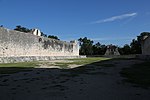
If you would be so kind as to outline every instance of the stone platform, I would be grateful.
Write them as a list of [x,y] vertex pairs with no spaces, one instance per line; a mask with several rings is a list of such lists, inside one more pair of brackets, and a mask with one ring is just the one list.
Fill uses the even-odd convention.
[[86,56],[24,56],[20,57],[0,57],[0,63],[10,63],[23,62],[38,61],[45,61],[54,60],[67,59],[82,58],[86,58]]

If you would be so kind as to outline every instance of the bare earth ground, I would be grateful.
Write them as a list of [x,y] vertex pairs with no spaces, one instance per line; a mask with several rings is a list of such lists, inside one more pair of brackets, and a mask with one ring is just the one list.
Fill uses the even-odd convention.
[[[0,100],[150,100],[150,89],[144,89],[133,84],[127,83],[122,81],[124,78],[120,76],[119,72],[120,72],[122,68],[128,67],[133,64],[137,63],[141,63],[143,61],[137,60],[109,60],[111,61],[102,62],[102,64],[114,64],[114,66],[112,67],[103,67],[98,65],[96,66],[92,66],[92,64],[91,64],[81,67],[70,69],[58,69],[58,66],[53,66],[41,65],[41,67],[40,68],[36,68],[30,69],[31,71],[15,73],[10,75],[1,75],[0,78]],[[70,65],[70,67],[77,67],[77,65]],[[63,61],[64,60],[60,60],[60,62]],[[55,63],[53,62],[48,62],[51,63]],[[56,67],[57,68],[52,68],[52,67]]]

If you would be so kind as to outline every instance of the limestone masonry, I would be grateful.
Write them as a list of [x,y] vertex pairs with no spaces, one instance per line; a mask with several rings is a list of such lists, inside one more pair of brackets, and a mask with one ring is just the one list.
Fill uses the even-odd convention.
[[106,52],[105,53],[106,56],[111,55],[120,55],[119,50],[118,52],[118,47],[115,47],[117,46],[110,44],[112,45],[108,45],[107,48]]
[[0,27],[0,57],[19,57],[36,56],[70,56],[79,56],[79,47],[77,42],[76,41],[66,42],[57,40],[44,37],[36,35],[30,33],[26,33],[17,31],[11,30],[4,28]]
[[143,39],[141,44],[142,46],[142,54],[145,55],[150,55],[150,36],[145,36],[147,35],[143,36]]

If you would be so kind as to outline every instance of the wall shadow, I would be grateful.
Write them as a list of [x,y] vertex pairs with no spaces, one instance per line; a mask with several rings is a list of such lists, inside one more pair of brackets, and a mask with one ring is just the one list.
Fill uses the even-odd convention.
[[[21,100],[27,100],[25,99],[32,100],[38,98],[45,98],[44,96],[48,97],[49,98],[54,96],[63,97],[65,98],[68,93],[68,91],[74,91],[74,89],[77,91],[82,92],[83,85],[85,85],[85,83],[88,87],[88,81],[87,81],[89,77],[91,78],[95,78],[95,76],[106,75],[108,74],[100,70],[103,68],[115,67],[114,63],[113,65],[112,62],[113,61],[120,60],[120,58],[113,58],[115,59],[111,59],[103,61],[96,62],[82,66],[76,68],[70,69],[47,68],[28,68],[8,67],[0,67],[0,93],[1,100],[9,100],[13,98],[15,100],[20,100],[20,98],[22,98]],[[127,60],[129,59],[125,58],[121,60]],[[44,100],[48,100],[50,99],[46,99]],[[36,95],[39,94],[38,96]],[[77,85],[77,89],[76,87]],[[57,95],[56,93],[57,91]]]

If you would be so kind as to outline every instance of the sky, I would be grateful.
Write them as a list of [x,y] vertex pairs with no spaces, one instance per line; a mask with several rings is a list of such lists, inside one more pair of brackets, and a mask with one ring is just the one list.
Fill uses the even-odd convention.
[[150,32],[150,0],[0,0],[0,24],[9,29],[14,29],[18,25],[29,28],[30,29],[35,28],[39,29],[46,34],[51,35],[56,35],[62,40],[66,41],[75,40],[86,37],[92,40],[96,43],[96,42],[100,42],[102,44],[107,44],[105,45],[112,44],[122,46],[125,44],[130,44],[131,40],[136,38],[136,36],[140,35],[141,32]]

